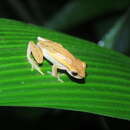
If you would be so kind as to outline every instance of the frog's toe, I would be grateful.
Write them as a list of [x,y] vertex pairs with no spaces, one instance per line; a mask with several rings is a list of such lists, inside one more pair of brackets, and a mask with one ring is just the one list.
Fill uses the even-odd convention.
[[63,80],[58,77],[58,81],[62,83],[65,82]]

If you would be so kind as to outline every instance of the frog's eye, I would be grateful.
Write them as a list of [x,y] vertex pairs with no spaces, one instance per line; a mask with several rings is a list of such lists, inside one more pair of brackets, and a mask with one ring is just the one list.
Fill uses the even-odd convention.
[[71,74],[74,76],[77,76],[79,74],[77,72],[73,72],[72,70]]

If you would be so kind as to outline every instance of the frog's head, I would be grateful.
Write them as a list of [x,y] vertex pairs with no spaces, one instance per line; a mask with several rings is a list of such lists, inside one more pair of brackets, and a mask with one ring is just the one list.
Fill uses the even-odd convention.
[[69,68],[68,70],[67,68],[67,72],[73,77],[79,79],[83,79],[85,76],[85,70],[86,66],[85,62],[83,62],[77,59],[75,64],[74,64],[70,67]]

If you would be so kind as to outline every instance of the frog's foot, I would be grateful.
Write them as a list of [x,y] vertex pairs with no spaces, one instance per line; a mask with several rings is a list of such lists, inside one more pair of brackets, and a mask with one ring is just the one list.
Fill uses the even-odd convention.
[[44,74],[41,70],[39,66],[35,64],[35,66],[33,63],[31,70],[31,71],[36,70],[42,75],[44,75]]
[[47,71],[48,74],[50,74],[58,79],[58,81],[63,83],[64,81],[60,78],[59,74],[56,74],[56,76],[53,72]]

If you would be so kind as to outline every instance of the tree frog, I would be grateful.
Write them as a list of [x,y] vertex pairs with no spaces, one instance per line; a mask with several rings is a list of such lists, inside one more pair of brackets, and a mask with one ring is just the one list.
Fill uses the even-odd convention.
[[37,37],[37,39],[38,41],[36,45],[33,41],[31,41],[28,43],[27,54],[27,58],[29,62],[32,66],[32,69],[36,69],[37,71],[43,75],[45,73],[43,73],[38,65],[42,63],[45,59],[51,62],[52,64],[52,73],[51,73],[54,77],[58,78],[59,81],[63,82],[60,78],[58,73],[57,70],[59,69],[67,71],[72,77],[79,79],[83,79],[85,77],[85,73],[86,63],[76,58],[66,49],[60,44],[56,42],[40,37]]

